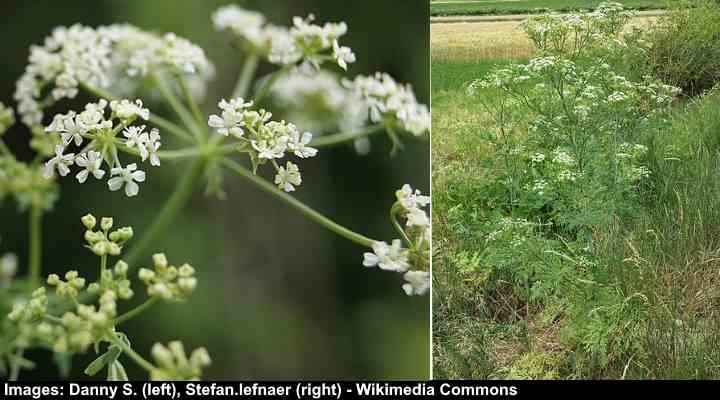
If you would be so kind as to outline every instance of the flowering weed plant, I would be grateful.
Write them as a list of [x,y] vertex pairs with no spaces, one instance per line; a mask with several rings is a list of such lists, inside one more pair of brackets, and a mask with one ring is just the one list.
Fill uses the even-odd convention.
[[[185,204],[203,176],[208,193],[224,198],[223,179],[226,174],[237,175],[319,224],[368,250],[357,263],[403,275],[402,291],[409,295],[424,295],[429,291],[430,198],[407,184],[397,191],[388,216],[399,238],[383,241],[357,233],[322,215],[289,194],[302,188],[302,165],[333,146],[352,143],[361,155],[369,150],[368,136],[385,131],[392,144],[392,154],[402,149],[403,139],[427,136],[430,128],[430,110],[416,99],[412,89],[382,72],[367,76],[341,77],[356,60],[356,54],[341,42],[349,27],[343,22],[316,23],[316,16],[294,17],[289,27],[270,24],[263,14],[231,5],[219,8],[212,16],[213,25],[242,50],[243,66],[233,90],[221,99],[207,99],[207,86],[216,71],[201,47],[173,33],[157,34],[127,24],[93,27],[78,25],[56,28],[43,44],[30,47],[29,63],[15,88],[16,110],[0,103],[0,136],[10,134],[16,118],[31,130],[30,146],[37,155],[29,163],[19,160],[0,139],[0,198],[11,197],[29,217],[29,252],[25,277],[16,276],[21,264],[12,252],[1,257],[2,288],[9,312],[2,325],[1,372],[15,380],[23,369],[33,367],[24,352],[38,347],[52,351],[61,368],[72,355],[94,351],[100,356],[84,370],[90,376],[106,369],[108,380],[127,380],[124,363],[129,359],[147,371],[150,379],[199,379],[211,358],[203,347],[187,353],[180,341],[153,345],[150,361],[134,350],[128,337],[120,331],[122,324],[159,302],[182,302],[198,285],[195,269],[188,264],[173,266],[161,252],[153,256],[152,268],[140,268],[143,256]],[[167,160],[188,160],[189,165],[153,222],[135,243],[130,226],[113,230],[113,218],[82,217],[87,248],[99,257],[99,270],[81,269],[42,278],[42,216],[51,211],[59,195],[58,180],[71,179],[79,185],[101,180],[112,195],[133,198],[153,179],[153,169],[165,166]],[[136,276],[148,298],[136,307],[121,313],[121,303],[137,296],[131,282]],[[63,102],[83,95],[94,99],[83,107],[50,116],[48,110],[62,108]],[[278,67],[266,77],[256,78],[256,69],[262,61]],[[174,113],[173,118],[162,117],[150,109],[159,101]],[[205,99],[217,104],[217,111],[205,116],[198,105]],[[306,106],[306,98],[321,98],[319,111]],[[291,120],[278,119],[270,109],[278,106]],[[266,170],[272,174],[271,180],[261,176]]]

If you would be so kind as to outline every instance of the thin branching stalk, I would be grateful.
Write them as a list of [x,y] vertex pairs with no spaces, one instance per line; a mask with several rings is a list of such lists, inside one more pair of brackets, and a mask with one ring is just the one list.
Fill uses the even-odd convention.
[[106,336],[107,340],[121,348],[123,352],[131,358],[141,367],[149,372],[154,371],[154,366],[137,353],[129,346],[124,341],[117,337],[114,332],[108,331]]
[[141,304],[129,311],[117,317],[114,322],[116,326],[123,323],[139,315],[156,303],[157,303],[158,299],[157,297],[151,297]]
[[253,77],[254,77],[259,61],[259,57],[254,54],[249,54],[245,60],[245,61],[232,94],[233,98],[244,98],[247,94]]
[[381,125],[373,125],[359,131],[353,132],[346,132],[322,136],[315,138],[311,141],[310,146],[317,148],[330,147],[346,143],[361,138],[370,136],[376,133],[383,132],[385,128]]
[[366,247],[371,247],[375,240],[350,230],[340,225],[314,210],[300,201],[277,188],[262,178],[254,174],[249,170],[236,162],[225,158],[222,163],[229,169],[254,184],[267,193],[273,196],[284,203],[296,209],[307,218],[323,226],[333,232],[349,240]]
[[[187,83],[184,77],[180,75],[176,75],[176,79],[178,82],[185,98],[196,121],[199,127],[203,127],[205,123],[205,119],[190,91],[187,85]],[[202,136],[205,138],[205,135]]]
[[[182,140],[189,143],[196,143],[192,135],[184,129],[168,120],[157,115],[150,113],[149,122],[170,133]],[[116,96],[109,92],[101,88],[90,85],[84,82],[80,82],[80,87],[88,93],[98,98],[102,98],[108,100],[112,100],[116,99]]]
[[156,74],[153,74],[153,79],[158,89],[169,105],[186,126],[190,128],[195,137],[198,142],[202,141],[204,131],[198,124],[192,115],[175,95],[165,81],[161,77]]

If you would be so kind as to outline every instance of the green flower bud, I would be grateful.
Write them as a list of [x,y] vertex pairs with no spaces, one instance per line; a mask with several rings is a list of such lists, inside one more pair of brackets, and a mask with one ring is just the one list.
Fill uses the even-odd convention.
[[104,235],[100,232],[96,232],[89,230],[87,232],[86,230],[84,237],[86,241],[90,244],[93,244],[100,241],[104,239]]
[[100,285],[96,282],[94,282],[89,285],[88,286],[87,291],[92,294],[97,294],[100,290]]
[[126,276],[128,269],[128,265],[125,261],[121,260],[119,260],[115,265],[114,270],[115,274],[122,276]]
[[184,264],[179,268],[178,273],[180,277],[188,277],[193,276],[195,271],[193,267],[186,263],[187,264]]
[[81,218],[81,220],[86,229],[91,230],[95,228],[96,224],[96,218],[91,214],[87,214]]
[[161,269],[166,268],[168,264],[167,259],[164,253],[158,253],[153,255],[153,261],[156,268]]
[[134,293],[130,288],[121,288],[119,289],[118,290],[118,294],[121,299],[126,300],[127,300],[133,297]]
[[201,368],[206,367],[210,365],[212,361],[207,350],[203,347],[194,350],[191,354],[190,359],[190,363],[193,368]]
[[60,283],[60,279],[58,275],[56,274],[50,274],[49,276],[48,274],[47,282],[49,285],[54,286],[58,285]]
[[85,286],[86,280],[83,278],[76,278],[68,282],[73,287],[78,290],[80,290]]
[[102,218],[101,219],[101,229],[105,231],[107,231],[111,229],[113,225],[113,218],[109,217],[104,217]]
[[106,242],[106,246],[108,254],[115,256],[119,255],[121,252],[121,248],[117,243],[113,242]]
[[191,292],[196,288],[197,284],[197,279],[193,277],[188,277],[186,278],[182,278],[178,279],[178,286],[180,290],[187,294]]
[[103,256],[107,254],[108,253],[107,248],[107,242],[103,241],[99,241],[92,246],[92,252],[99,256]]
[[77,271],[75,270],[71,270],[65,273],[65,280],[68,281],[70,281],[78,277],[79,275]]
[[140,280],[146,283],[149,283],[155,276],[155,272],[151,270],[145,268],[141,268],[138,273],[138,276]]
[[151,353],[157,364],[165,368],[174,368],[173,355],[166,347],[159,343],[155,343],[151,349]]

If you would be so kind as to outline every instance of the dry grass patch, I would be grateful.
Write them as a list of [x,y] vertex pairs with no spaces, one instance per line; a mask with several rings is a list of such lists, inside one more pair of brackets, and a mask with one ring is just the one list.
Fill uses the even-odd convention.
[[[431,24],[431,49],[433,59],[442,60],[469,61],[496,60],[524,60],[532,57],[535,52],[535,47],[520,27],[521,21],[497,21],[495,22],[481,22],[435,23]],[[637,27],[642,28],[655,21],[658,17],[636,17],[626,28],[630,29]]]

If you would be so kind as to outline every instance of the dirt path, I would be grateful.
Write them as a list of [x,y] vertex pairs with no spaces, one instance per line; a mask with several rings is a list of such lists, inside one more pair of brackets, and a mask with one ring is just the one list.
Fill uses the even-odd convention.
[[[468,22],[472,23],[477,22],[495,22],[516,21],[520,21],[524,20],[530,16],[536,14],[510,14],[506,15],[490,15],[468,16],[438,16],[429,18],[431,23],[457,23]],[[667,11],[665,10],[648,10],[636,12],[638,17],[655,17],[664,15]]]

